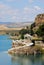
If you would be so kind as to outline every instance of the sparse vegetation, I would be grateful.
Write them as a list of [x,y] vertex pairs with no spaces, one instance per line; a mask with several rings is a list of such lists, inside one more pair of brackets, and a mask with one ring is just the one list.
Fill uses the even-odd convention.
[[21,35],[21,39],[24,39],[24,35],[22,33]]
[[38,30],[36,32],[37,35],[41,37],[44,37],[44,24],[40,25]]
[[36,26],[35,23],[35,22],[31,24],[31,29],[34,29],[32,28]]
[[24,34],[28,33],[29,34],[31,32],[27,29],[22,29],[22,31],[21,29],[19,33],[24,35]]
[[21,30],[20,30],[19,34],[21,35],[21,39],[24,39],[24,36],[27,32],[29,35],[30,31],[29,29],[23,29]]

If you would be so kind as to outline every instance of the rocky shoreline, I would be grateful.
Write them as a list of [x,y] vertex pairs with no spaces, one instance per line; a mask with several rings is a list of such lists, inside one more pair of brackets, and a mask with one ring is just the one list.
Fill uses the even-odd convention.
[[25,46],[25,44],[22,44],[18,43],[20,44],[12,43],[12,48],[8,50],[8,53],[12,55],[33,55],[40,54],[44,54],[44,48],[43,50],[44,47],[36,45],[34,47],[33,45],[29,46]]

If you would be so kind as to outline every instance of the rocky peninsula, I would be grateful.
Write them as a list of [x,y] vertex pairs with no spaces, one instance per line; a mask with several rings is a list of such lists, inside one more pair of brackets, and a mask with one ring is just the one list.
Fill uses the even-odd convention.
[[[32,23],[30,29],[28,27],[26,29],[23,29],[20,32],[21,33],[21,36],[23,38],[23,40],[16,40],[16,42],[15,41],[12,43],[12,48],[8,50],[8,52],[9,54],[13,54],[13,55],[30,55],[30,54],[36,55],[36,54],[44,54],[44,31],[42,29],[44,29],[44,14],[40,14],[36,16],[35,21],[33,24]],[[29,34],[27,35],[26,39],[23,36],[24,36],[24,34],[29,33]],[[28,32],[31,31],[31,33]],[[31,34],[31,35],[28,35]],[[33,35],[31,36],[31,35]],[[28,37],[28,38],[27,38]],[[33,38],[33,39],[32,39]]]
[[40,46],[40,44],[34,44],[30,39],[29,37],[29,39],[19,40],[14,41],[13,39],[12,48],[8,50],[8,53],[14,55],[28,55],[33,54],[34,55],[39,54],[43,54],[44,52],[44,46],[43,42]]

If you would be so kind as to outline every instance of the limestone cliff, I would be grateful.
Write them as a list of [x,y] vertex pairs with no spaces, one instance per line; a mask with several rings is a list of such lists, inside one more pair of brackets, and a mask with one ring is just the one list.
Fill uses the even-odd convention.
[[32,23],[32,28],[35,33],[36,31],[39,27],[41,25],[44,23],[44,12],[43,14],[39,14],[35,17],[35,21],[33,25]]
[[35,19],[36,26],[37,25],[39,25],[44,23],[44,13],[42,14],[38,14]]

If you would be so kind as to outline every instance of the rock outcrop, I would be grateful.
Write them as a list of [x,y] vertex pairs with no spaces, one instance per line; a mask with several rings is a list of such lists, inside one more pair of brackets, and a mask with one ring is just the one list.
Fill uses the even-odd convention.
[[37,26],[44,23],[44,13],[42,14],[38,14],[35,19],[35,22]]
[[34,28],[32,28],[34,32],[36,32],[40,25],[44,24],[44,14],[39,14],[35,17],[35,21],[33,25],[31,26]]

